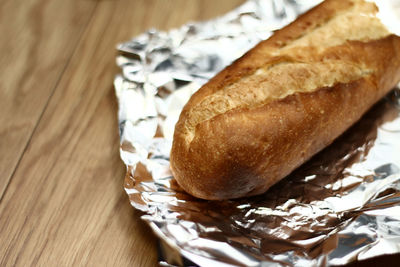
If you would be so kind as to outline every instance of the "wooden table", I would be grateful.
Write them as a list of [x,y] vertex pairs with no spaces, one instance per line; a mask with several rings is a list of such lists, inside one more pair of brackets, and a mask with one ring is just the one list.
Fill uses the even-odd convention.
[[113,78],[119,71],[115,64],[116,44],[123,42],[151,27],[166,29],[178,26],[190,20],[203,20],[217,16],[239,5],[243,0],[172,0],[8,0],[0,0],[0,167],[0,266],[157,266],[156,239],[148,226],[139,219],[140,214],[131,207],[123,188],[125,168],[119,157],[119,143],[117,119],[117,105],[113,85]]
[[191,20],[205,20],[224,13],[240,4],[242,0],[172,0],[112,0],[107,1],[81,0],[0,0],[0,167],[0,266],[155,266],[157,262],[156,239],[149,228],[139,218],[140,214],[131,207],[123,188],[125,167],[120,159],[116,101],[113,85],[114,76],[120,71],[115,65],[116,45],[152,27],[166,29],[179,26]]

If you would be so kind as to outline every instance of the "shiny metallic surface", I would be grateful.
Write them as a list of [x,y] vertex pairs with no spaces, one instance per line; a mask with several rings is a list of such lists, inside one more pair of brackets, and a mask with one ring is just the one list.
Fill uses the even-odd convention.
[[[115,78],[115,88],[119,103],[119,119],[121,143],[120,155],[128,169],[125,181],[125,189],[133,206],[143,212],[142,218],[148,223],[160,239],[177,253],[171,255],[164,264],[182,264],[181,256],[201,266],[316,266],[339,265],[380,255],[400,253],[400,89],[395,89],[376,105],[356,124],[332,144],[264,194],[256,197],[225,201],[208,201],[197,199],[185,193],[172,178],[169,166],[169,155],[174,127],[183,106],[193,93],[210,78],[261,40],[269,37],[272,31],[283,26],[310,7],[310,1],[259,0],[247,2],[235,10],[212,21],[188,24],[169,32],[149,31],[119,46],[117,62],[123,72]],[[394,5],[399,8],[398,0]]]

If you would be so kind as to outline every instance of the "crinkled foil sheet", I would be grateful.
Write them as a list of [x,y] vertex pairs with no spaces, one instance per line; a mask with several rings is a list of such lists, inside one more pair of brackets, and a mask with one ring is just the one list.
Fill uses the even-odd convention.
[[119,120],[121,143],[120,155],[128,170],[125,182],[125,189],[133,206],[143,212],[143,218],[162,241],[175,251],[163,264],[183,263],[176,259],[181,256],[200,266],[312,266],[339,265],[380,255],[400,253],[400,91],[395,89],[369,111],[360,121],[328,147],[264,194],[256,197],[225,201],[207,201],[194,198],[184,192],[174,181],[169,168],[169,157],[174,127],[181,109],[192,93],[219,71],[261,40],[269,37],[272,31],[282,27],[308,8],[311,1],[260,1],[247,2],[233,11],[217,19],[200,23],[190,23],[177,29],[166,32],[151,30],[119,46],[117,61],[123,72],[115,78],[115,88],[119,103]]

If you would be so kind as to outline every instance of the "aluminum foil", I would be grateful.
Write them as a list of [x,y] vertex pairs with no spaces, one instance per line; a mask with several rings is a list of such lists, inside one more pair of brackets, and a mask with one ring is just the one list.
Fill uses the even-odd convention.
[[[208,201],[197,199],[185,193],[174,180],[169,169],[169,157],[174,127],[182,108],[193,92],[219,71],[261,40],[269,37],[273,30],[280,28],[310,7],[310,1],[259,1],[249,1],[222,17],[207,22],[186,24],[180,28],[165,32],[151,30],[119,46],[117,61],[123,72],[115,78],[115,88],[119,103],[119,120],[121,143],[120,155],[128,169],[125,181],[125,189],[133,206],[143,212],[142,218],[147,222],[161,240],[175,252],[168,254],[163,264],[167,265],[188,263],[203,266],[312,266],[339,265],[380,255],[400,253],[400,89],[395,89],[373,108],[355,125],[331,145],[264,194],[256,197],[225,201]],[[397,0],[392,7],[400,8]]]

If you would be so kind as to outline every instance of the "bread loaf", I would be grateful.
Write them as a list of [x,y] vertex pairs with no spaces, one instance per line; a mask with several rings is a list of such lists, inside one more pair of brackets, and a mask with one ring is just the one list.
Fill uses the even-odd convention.
[[378,10],[375,4],[358,0],[327,0],[256,46],[217,75],[195,93],[184,108],[176,125],[170,159],[172,172],[179,185],[190,194],[203,199],[220,200],[261,194],[329,144],[353,124],[375,103],[400,81],[400,37],[390,34],[376,16]]

